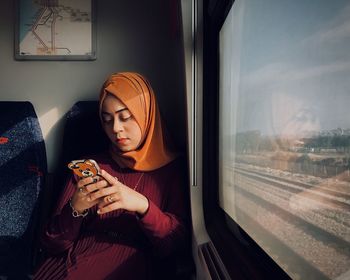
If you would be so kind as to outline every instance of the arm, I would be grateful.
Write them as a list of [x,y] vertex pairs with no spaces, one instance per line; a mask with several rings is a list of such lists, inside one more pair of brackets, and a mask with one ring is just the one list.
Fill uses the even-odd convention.
[[147,211],[138,222],[141,227],[154,247],[155,252],[159,255],[166,256],[174,252],[178,249],[184,248],[187,244],[189,240],[189,223],[190,219],[189,202],[189,195],[186,189],[186,180],[184,180],[183,172],[182,170],[177,172],[166,178],[171,178],[166,188],[167,203],[162,211],[161,209],[149,199],[149,207]]
[[162,256],[165,256],[182,247],[187,245],[189,239],[188,228],[186,225],[186,220],[190,220],[189,205],[189,197],[185,190],[187,185],[184,179],[184,172],[175,165],[171,165],[162,173],[156,175],[159,180],[154,180],[162,185],[156,185],[152,187],[155,188],[153,195],[158,196],[153,198],[163,205],[161,210],[153,201],[151,193],[147,198],[142,194],[125,185],[104,170],[101,170],[101,174],[105,181],[109,186],[103,189],[97,191],[89,195],[89,201],[95,202],[99,201],[98,204],[99,210],[96,212],[100,215],[119,209],[135,212],[142,216],[138,221],[141,228],[152,243],[156,253]]
[[41,242],[44,248],[50,253],[56,254],[64,251],[68,249],[72,246],[74,241],[78,237],[83,218],[79,217],[76,218],[72,216],[72,210],[69,204],[69,200],[73,195],[75,191],[75,179],[72,175],[68,181],[62,193],[59,201],[52,217],[48,221],[45,226],[41,238]]

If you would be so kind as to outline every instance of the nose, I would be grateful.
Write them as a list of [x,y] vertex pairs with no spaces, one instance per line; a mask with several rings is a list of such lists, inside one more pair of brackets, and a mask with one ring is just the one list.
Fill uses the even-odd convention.
[[117,133],[123,131],[123,127],[122,124],[118,118],[114,118],[113,129],[114,132]]

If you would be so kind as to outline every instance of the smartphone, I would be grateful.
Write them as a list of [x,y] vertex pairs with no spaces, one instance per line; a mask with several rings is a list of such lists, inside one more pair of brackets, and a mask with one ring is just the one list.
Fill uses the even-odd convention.
[[68,165],[68,168],[72,170],[77,176],[81,178],[92,177],[98,175],[100,175],[100,169],[96,161],[92,159],[83,159],[79,160],[75,160],[71,161]]

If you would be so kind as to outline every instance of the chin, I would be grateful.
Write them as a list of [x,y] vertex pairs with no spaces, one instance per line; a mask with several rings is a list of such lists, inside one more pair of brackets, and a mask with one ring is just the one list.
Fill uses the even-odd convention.
[[124,152],[128,152],[133,150],[132,147],[127,146],[123,146],[121,147],[117,145],[115,145],[119,151]]
[[126,152],[132,151],[132,148],[128,147],[122,147],[124,148],[120,149],[121,151]]

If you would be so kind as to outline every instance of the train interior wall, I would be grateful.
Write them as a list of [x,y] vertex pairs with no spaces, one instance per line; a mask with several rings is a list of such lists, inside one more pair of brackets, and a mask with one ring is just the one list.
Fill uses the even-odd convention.
[[0,101],[28,101],[32,103],[39,120],[46,148],[48,171],[49,177],[62,168],[59,164],[59,160],[62,153],[62,143],[66,113],[78,101],[98,100],[99,91],[102,84],[109,74],[121,71],[131,71],[138,72],[146,76],[151,83],[156,94],[162,115],[177,147],[186,154],[188,149],[187,114],[185,56],[181,10],[181,2],[174,0],[165,1],[161,0],[142,1],[134,0],[113,0],[96,1],[96,37],[97,51],[96,60],[90,61],[54,61],[42,60],[22,61],[16,60],[14,56],[15,40],[15,22],[16,18],[15,1],[11,0],[5,0],[1,2],[0,15],[0,39],[1,43],[0,62]]
[[146,1],[129,0],[111,1],[113,0],[96,1],[97,53],[97,59],[93,61],[18,61],[14,59],[15,7],[13,0],[5,0],[1,2],[0,17],[0,39],[1,43],[0,62],[0,101],[29,101],[33,104],[39,119],[45,142],[47,154],[49,172],[54,172],[57,167],[57,159],[59,158],[62,135],[64,115],[76,101],[97,100],[100,87],[109,74],[120,71],[133,71],[142,73],[150,80],[158,99],[163,116],[176,143],[181,149],[186,150],[186,114],[184,61],[182,37],[181,10],[179,2],[158,0]]

